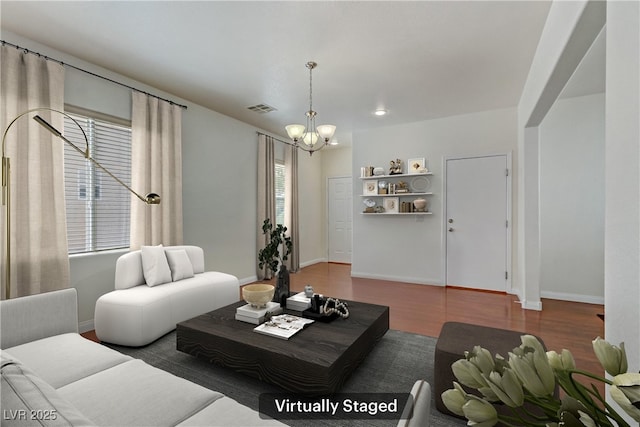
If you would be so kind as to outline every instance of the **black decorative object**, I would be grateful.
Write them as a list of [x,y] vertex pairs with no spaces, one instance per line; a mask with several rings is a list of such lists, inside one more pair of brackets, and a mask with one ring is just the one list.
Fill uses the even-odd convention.
[[322,295],[315,293],[311,299],[311,307],[302,312],[302,316],[308,318],[324,322],[329,322],[339,317],[345,319],[349,317],[348,304],[335,298],[326,298]]
[[319,294],[314,294],[312,298],[311,299],[311,306],[310,310],[314,313],[320,313],[320,309],[324,301],[321,302],[321,295]]
[[282,307],[286,307],[286,301],[289,296],[290,292],[290,277],[289,272],[285,264],[282,264],[279,271],[277,275],[276,287],[273,301],[280,303]]
[[302,313],[302,317],[312,319],[320,322],[327,323],[339,318],[339,316],[336,312],[328,315],[323,313],[319,313],[315,312],[310,308],[303,311]]

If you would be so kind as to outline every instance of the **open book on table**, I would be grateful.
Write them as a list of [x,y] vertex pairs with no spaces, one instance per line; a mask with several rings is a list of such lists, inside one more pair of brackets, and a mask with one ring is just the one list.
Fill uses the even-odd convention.
[[254,331],[263,334],[283,339],[288,339],[308,325],[314,322],[314,320],[287,314],[272,316],[270,320],[254,328]]

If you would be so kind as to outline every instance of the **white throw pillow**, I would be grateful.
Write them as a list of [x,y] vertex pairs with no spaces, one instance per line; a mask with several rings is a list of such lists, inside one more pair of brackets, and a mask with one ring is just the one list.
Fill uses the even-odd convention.
[[186,250],[182,249],[175,249],[173,250],[166,250],[166,256],[171,272],[173,281],[175,282],[179,280],[194,277],[194,269]]
[[159,246],[142,246],[141,248],[143,272],[145,280],[148,286],[152,287],[160,284],[167,283],[172,281],[171,272],[164,249],[161,245]]

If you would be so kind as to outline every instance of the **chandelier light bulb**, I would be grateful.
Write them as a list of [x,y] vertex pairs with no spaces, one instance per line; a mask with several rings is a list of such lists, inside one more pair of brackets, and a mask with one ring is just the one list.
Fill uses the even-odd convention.
[[319,138],[318,139],[318,134],[314,132],[309,132],[305,134],[303,138],[303,142],[307,145],[311,147],[315,146]]

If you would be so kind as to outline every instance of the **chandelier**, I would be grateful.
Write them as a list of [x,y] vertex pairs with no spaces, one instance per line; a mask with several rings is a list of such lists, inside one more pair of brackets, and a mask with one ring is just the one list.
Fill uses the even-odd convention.
[[285,126],[288,135],[293,141],[295,146],[307,151],[312,155],[314,151],[318,151],[328,144],[335,132],[336,126],[332,125],[320,125],[316,127],[315,120],[317,113],[313,110],[312,103],[312,70],[317,67],[317,63],[311,61],[306,63],[306,66],[309,70],[309,110],[305,113],[306,117],[306,126],[301,124],[292,124]]

